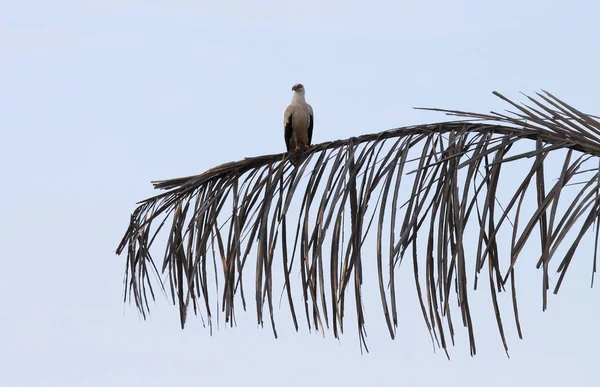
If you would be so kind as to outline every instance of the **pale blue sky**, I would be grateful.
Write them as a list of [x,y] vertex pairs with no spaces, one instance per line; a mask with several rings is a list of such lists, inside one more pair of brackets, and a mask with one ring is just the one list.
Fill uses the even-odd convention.
[[[487,292],[474,293],[478,356],[469,358],[466,332],[460,329],[450,362],[440,350],[434,353],[411,286],[406,285],[401,300],[410,306],[401,317],[398,340],[391,341],[381,322],[379,298],[366,299],[374,321],[367,326],[372,353],[361,357],[355,331],[350,328],[340,342],[303,331],[295,334],[288,320],[277,321],[281,338],[275,341],[269,329],[256,329],[254,310],[238,315],[238,328],[218,331],[211,337],[196,318],[190,318],[188,328],[179,330],[178,312],[160,295],[149,320],[141,323],[135,309],[122,303],[122,280],[125,258],[113,255],[136,202],[154,193],[149,181],[198,173],[223,162],[284,150],[281,121],[295,82],[305,83],[307,100],[315,109],[315,143],[407,125],[444,120],[443,116],[411,109],[417,105],[487,112],[506,107],[490,93],[495,89],[513,98],[545,88],[582,110],[599,115],[598,47],[600,6],[596,1],[199,1],[7,1],[0,2],[0,160],[2,212],[0,254],[2,264],[0,286],[0,385],[14,386],[181,386],[218,383],[223,386],[386,385],[527,386],[590,386],[598,384],[599,289],[589,289],[591,245],[582,249],[559,295],[550,297],[550,311],[541,313],[540,276],[532,261],[523,260],[519,296],[525,341],[518,340],[506,310],[511,360],[505,359]],[[410,285],[410,266],[400,269]]]

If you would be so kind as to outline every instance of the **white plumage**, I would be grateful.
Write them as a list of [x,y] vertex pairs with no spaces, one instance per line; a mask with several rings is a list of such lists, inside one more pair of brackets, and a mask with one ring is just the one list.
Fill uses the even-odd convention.
[[306,150],[311,144],[313,128],[313,111],[311,106],[305,101],[305,90],[303,84],[297,84],[292,87],[293,95],[291,103],[284,112],[284,126],[285,130],[284,134],[287,150],[292,151]]

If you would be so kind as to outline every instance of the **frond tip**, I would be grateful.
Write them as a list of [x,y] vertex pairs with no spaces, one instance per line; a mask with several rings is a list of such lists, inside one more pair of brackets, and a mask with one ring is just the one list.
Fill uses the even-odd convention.
[[[295,330],[299,327],[296,295],[302,295],[301,307],[310,330],[332,328],[335,338],[343,331],[346,300],[354,303],[361,345],[366,345],[366,337],[363,293],[374,289],[363,289],[363,276],[376,272],[383,314],[390,336],[395,338],[398,321],[396,293],[398,267],[406,257],[412,263],[416,292],[424,320],[433,341],[447,352],[448,340],[455,341],[450,307],[455,301],[469,336],[471,355],[476,352],[469,298],[471,285],[476,288],[480,280],[487,280],[502,342],[508,352],[501,314],[500,292],[510,291],[515,324],[521,337],[516,294],[516,271],[520,256],[538,254],[537,267],[542,269],[543,308],[546,309],[550,268],[560,274],[553,290],[556,294],[579,245],[594,224],[593,269],[595,273],[600,215],[599,157],[600,153],[600,121],[569,106],[546,91],[529,100],[531,105],[518,105],[499,94],[516,112],[483,114],[435,109],[465,120],[414,126],[315,145],[304,153],[267,155],[224,164],[197,176],[154,182],[155,187],[167,191],[141,202],[131,216],[130,225],[117,250],[117,255],[126,250],[125,297],[133,300],[145,318],[155,283],[169,292],[173,303],[179,306],[182,328],[190,307],[212,327],[214,313],[224,313],[225,322],[234,325],[236,305],[246,309],[245,279],[254,265],[254,296],[258,324],[263,324],[265,306],[276,336],[273,291],[283,290]],[[160,271],[150,253],[151,247],[170,218],[170,231],[164,235],[166,247]]]

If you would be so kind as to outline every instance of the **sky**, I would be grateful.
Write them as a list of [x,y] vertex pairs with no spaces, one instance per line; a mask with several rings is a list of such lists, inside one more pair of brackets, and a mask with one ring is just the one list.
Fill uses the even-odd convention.
[[[0,378],[6,386],[181,386],[218,383],[223,386],[379,385],[520,386],[597,386],[600,290],[589,287],[592,245],[582,246],[559,294],[550,298],[550,310],[541,312],[541,273],[535,270],[535,260],[523,261],[519,297],[524,340],[519,340],[512,325],[507,324],[510,360],[502,348],[488,295],[483,291],[473,293],[478,355],[470,358],[466,331],[459,329],[449,362],[441,350],[434,351],[417,305],[413,287],[406,285],[400,301],[405,303],[396,340],[391,341],[382,322],[376,292],[367,302],[370,353],[361,355],[356,333],[350,328],[338,342],[329,331],[324,337],[303,329],[296,333],[287,319],[278,320],[280,338],[274,339],[270,329],[257,327],[253,310],[238,316],[238,326],[209,333],[198,318],[190,318],[185,330],[180,330],[177,309],[159,294],[148,321],[142,321],[134,306],[122,303],[125,257],[114,254],[136,202],[154,194],[149,181],[196,174],[221,163],[264,154],[284,151],[282,119],[294,83],[302,82],[315,113],[315,143],[404,126],[445,120],[440,114],[412,109],[423,106],[486,112],[507,107],[490,93],[496,90],[517,101],[544,88],[586,113],[600,114],[597,40],[600,33],[600,4],[594,1],[287,1],[95,1],[26,1],[0,1],[0,159],[2,218],[0,225]],[[409,282],[411,270],[401,269]]]

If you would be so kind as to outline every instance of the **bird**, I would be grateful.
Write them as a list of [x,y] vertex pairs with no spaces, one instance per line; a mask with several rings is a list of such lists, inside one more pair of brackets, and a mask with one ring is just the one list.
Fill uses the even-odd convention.
[[291,103],[286,109],[284,115],[284,135],[287,151],[295,151],[294,152],[307,150],[311,144],[314,120],[312,107],[305,101],[305,88],[301,83],[297,83],[292,87],[293,95]]

